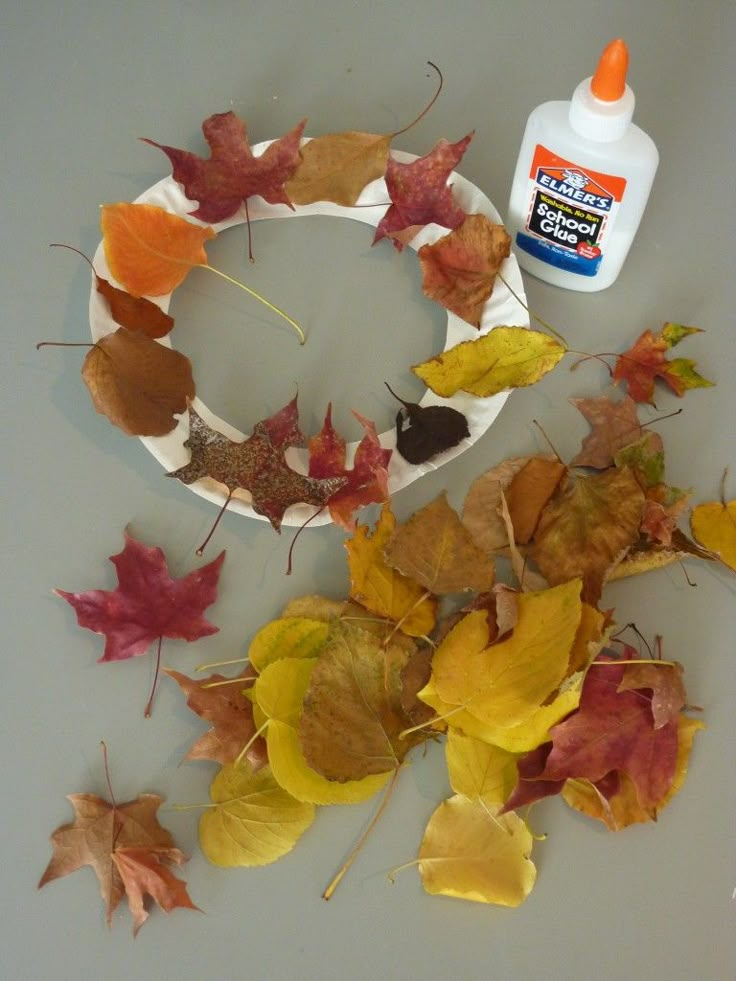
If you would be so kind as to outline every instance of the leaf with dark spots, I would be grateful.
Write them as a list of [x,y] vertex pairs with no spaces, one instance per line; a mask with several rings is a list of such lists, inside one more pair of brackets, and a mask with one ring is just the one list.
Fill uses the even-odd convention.
[[470,435],[466,417],[459,411],[449,406],[432,405],[423,407],[417,403],[409,402],[401,398],[385,383],[390,392],[404,407],[396,414],[397,451],[411,464],[418,465],[455,446]]

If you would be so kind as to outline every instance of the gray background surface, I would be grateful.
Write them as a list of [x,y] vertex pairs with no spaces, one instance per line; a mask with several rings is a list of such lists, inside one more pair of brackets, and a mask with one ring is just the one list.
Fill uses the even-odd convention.
[[[174,802],[205,801],[214,764],[177,764],[201,728],[172,683],[163,680],[152,720],[142,720],[153,658],[97,666],[102,639],[82,629],[52,590],[115,586],[109,555],[119,551],[126,523],[139,539],[163,546],[175,575],[188,571],[215,509],[163,475],[153,457],[94,413],[79,377],[80,351],[33,350],[38,339],[86,340],[89,270],[71,254],[47,248],[55,240],[94,252],[99,203],[133,198],[168,171],[165,158],[136,140],[139,135],[202,152],[200,120],[231,107],[247,119],[253,141],[279,136],[306,114],[311,135],[353,127],[383,133],[411,120],[432,89],[424,64],[430,58],[445,71],[445,90],[427,120],[399,140],[400,148],[424,154],[441,135],[454,141],[475,127],[476,135],[460,169],[504,211],[526,116],[542,100],[568,97],[609,39],[622,34],[629,42],[638,121],[660,147],[661,165],[641,230],[618,282],[604,294],[574,294],[526,278],[529,301],[581,351],[621,351],[644,329],[672,319],[707,329],[682,349],[717,386],[687,395],[681,416],[663,423],[670,483],[693,487],[696,502],[715,499],[724,465],[735,467],[734,410],[734,5],[728,2],[624,0],[614,3],[466,0],[231,2],[3,0],[1,25],[3,440],[2,900],[0,958],[7,979],[136,978],[515,979],[731,978],[734,960],[734,579],[716,569],[689,563],[692,588],[678,566],[606,589],[604,602],[648,635],[664,634],[666,654],[685,663],[690,698],[704,708],[709,731],[698,738],[686,787],[655,824],[612,835],[553,800],[538,807],[533,824],[550,835],[535,851],[539,880],[528,903],[514,911],[426,896],[412,869],[390,887],[385,872],[415,855],[425,822],[447,790],[441,751],[419,758],[403,774],[388,812],[331,904],[318,898],[374,807],[324,809],[291,856],[262,870],[222,871],[208,864],[197,848],[196,812],[163,811],[162,819],[192,858],[184,872],[199,912],[154,913],[134,943],[123,905],[108,930],[90,869],[36,890],[54,828],[70,819],[67,792],[106,792],[98,740],[107,740],[117,799],[149,789]],[[405,391],[418,391],[402,367],[436,351],[444,318],[422,301],[414,259],[367,247],[362,226],[333,221],[256,228],[261,255],[250,279],[314,329],[303,351],[247,300],[201,274],[192,275],[175,299],[206,402],[243,430],[300,391],[305,428],[313,429],[329,397],[346,428],[351,404],[385,426],[394,410],[380,393],[388,370]],[[345,592],[343,534],[331,526],[303,534],[290,580],[283,575],[291,534],[277,538],[266,524],[226,515],[211,551],[228,548],[219,599],[211,613],[221,632],[193,646],[166,641],[163,661],[188,673],[198,662],[238,656],[254,631],[294,595]],[[591,362],[572,375],[562,367],[534,388],[513,394],[494,428],[458,460],[397,495],[393,506],[403,518],[446,488],[458,507],[471,480],[499,460],[543,447],[532,420],[538,418],[563,457],[571,458],[588,428],[565,400],[602,391],[605,371]],[[242,240],[235,231],[212,260],[234,270],[242,259]],[[662,391],[657,404],[664,413],[680,406]]]

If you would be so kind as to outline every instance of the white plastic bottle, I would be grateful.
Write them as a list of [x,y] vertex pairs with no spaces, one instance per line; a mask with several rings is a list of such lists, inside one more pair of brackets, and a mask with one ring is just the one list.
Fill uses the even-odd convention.
[[635,96],[625,81],[629,54],[623,39],[612,40],[603,52],[595,75],[580,83],[569,102],[546,102],[530,114],[521,146],[510,197],[507,225],[520,266],[538,278],[567,289],[592,292],[608,287],[616,280],[640,223],[660,157],[652,139],[632,122]]

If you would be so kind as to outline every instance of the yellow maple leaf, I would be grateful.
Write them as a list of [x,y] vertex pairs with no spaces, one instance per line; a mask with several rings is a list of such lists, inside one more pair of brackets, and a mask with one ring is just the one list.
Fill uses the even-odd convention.
[[298,801],[277,783],[269,767],[265,766],[254,773],[248,762],[244,761],[239,764],[229,764],[221,768],[212,783],[210,793],[214,806],[207,809],[200,820],[199,837],[203,853],[212,863],[223,867],[264,865],[275,861],[290,851],[314,819],[315,811],[314,805]]
[[499,326],[477,339],[463,342],[435,357],[412,367],[412,371],[425,382],[432,391],[444,397],[450,397],[461,390],[480,397],[487,397],[508,389],[531,385],[553,369],[565,353],[565,348],[548,334],[517,326]]
[[351,580],[350,596],[372,612],[400,623],[400,630],[411,636],[424,636],[431,632],[436,622],[436,601],[421,585],[390,567],[385,561],[383,552],[396,527],[396,519],[388,505],[384,505],[372,536],[367,526],[358,525],[352,538],[346,540]]
[[536,878],[536,869],[530,858],[533,840],[525,823],[513,812],[501,815],[482,800],[471,800],[461,795],[457,795],[441,803],[428,822],[419,853],[419,868],[424,888],[429,894],[440,894],[473,901],[514,907],[520,905],[530,893]]
[[705,547],[719,554],[722,561],[736,572],[736,499],[731,501],[709,502],[695,507],[692,512],[690,522],[693,535]]

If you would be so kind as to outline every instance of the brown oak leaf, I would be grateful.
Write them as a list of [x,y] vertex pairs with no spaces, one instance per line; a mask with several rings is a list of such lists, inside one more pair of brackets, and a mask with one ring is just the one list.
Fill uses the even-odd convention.
[[483,214],[471,214],[455,229],[434,243],[422,245],[418,253],[423,275],[423,290],[425,294],[476,328],[480,328],[483,308],[492,293],[497,272],[510,253],[511,240],[504,227],[494,223]]
[[183,185],[187,198],[198,201],[198,208],[190,214],[204,222],[215,223],[232,217],[244,201],[256,193],[270,204],[291,204],[284,185],[299,164],[299,148],[305,120],[280,139],[275,141],[258,157],[254,157],[248,142],[245,123],[231,111],[209,116],[202,125],[203,134],[211,149],[211,157],[204,159],[190,152],[161,144],[149,139],[142,140],[162,150],[172,162],[174,179]]

